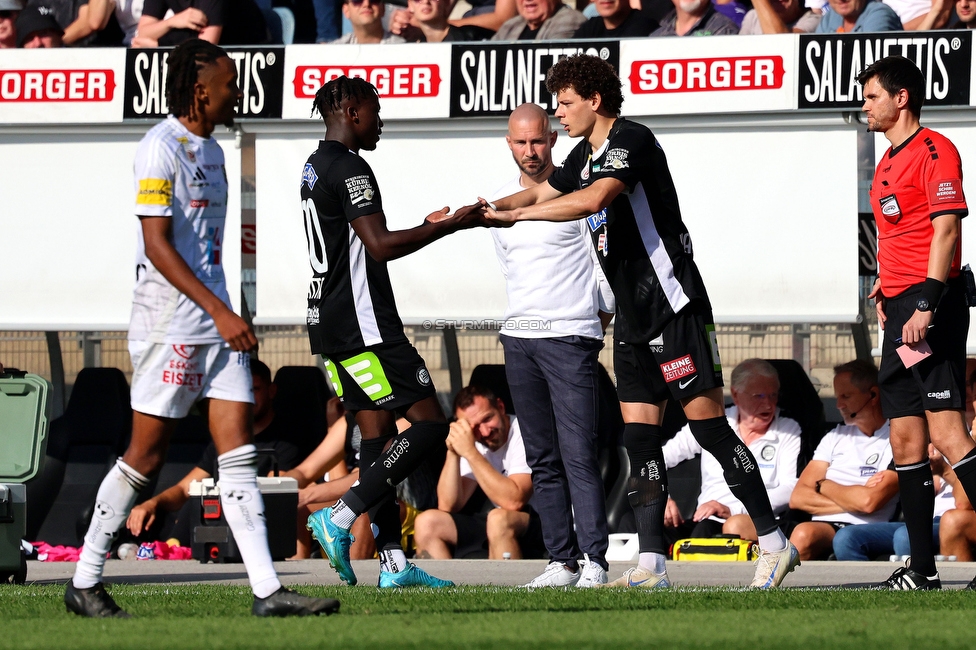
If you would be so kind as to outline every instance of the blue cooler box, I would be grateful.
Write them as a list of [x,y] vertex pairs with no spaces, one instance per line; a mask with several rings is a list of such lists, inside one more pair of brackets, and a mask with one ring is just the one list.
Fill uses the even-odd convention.
[[0,584],[11,582],[22,583],[26,580],[27,564],[21,541],[26,532],[26,488],[24,484],[38,473],[46,451],[47,439],[49,382],[36,375],[13,376],[0,374]]

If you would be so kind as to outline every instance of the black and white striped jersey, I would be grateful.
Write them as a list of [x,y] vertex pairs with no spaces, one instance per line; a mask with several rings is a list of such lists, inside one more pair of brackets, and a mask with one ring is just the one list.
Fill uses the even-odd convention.
[[357,217],[382,212],[382,202],[378,184],[368,163],[341,143],[327,140],[319,142],[319,147],[309,158],[304,168],[301,181],[301,195],[304,224],[313,276],[309,289],[306,318],[312,354],[332,354],[386,343],[406,341],[398,313],[386,264],[373,260],[351,225]]
[[614,123],[604,144],[595,152],[585,138],[574,148],[561,168],[557,168],[548,181],[555,190],[566,193],[585,188],[600,178],[616,178],[626,185],[625,191],[618,195],[607,208],[586,218],[597,254],[616,298],[615,339],[629,343],[645,343],[656,337],[675,314],[693,302],[700,301],[710,308],[706,291],[698,269],[694,262],[691,238],[681,218],[677,195],[663,150],[650,130],[640,124],[619,117]]

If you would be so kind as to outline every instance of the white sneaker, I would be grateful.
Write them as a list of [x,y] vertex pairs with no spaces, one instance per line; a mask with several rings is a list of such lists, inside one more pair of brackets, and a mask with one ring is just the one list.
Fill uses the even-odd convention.
[[570,587],[576,585],[580,578],[580,572],[574,572],[568,567],[562,563],[554,561],[549,563],[543,573],[538,576],[528,583],[522,586],[526,588],[557,587]]
[[620,587],[628,588],[632,587],[649,589],[656,588],[667,588],[671,586],[666,571],[661,574],[657,574],[643,567],[637,566],[626,570],[621,578],[602,586],[615,588]]
[[756,573],[750,587],[765,589],[778,587],[783,581],[787,575],[800,565],[800,560],[798,551],[792,543],[788,542],[786,548],[781,551],[775,552],[761,551],[756,561]]
[[608,575],[601,565],[589,559],[588,555],[584,554],[584,559],[580,561],[580,567],[579,578],[575,586],[578,588],[591,588],[603,585],[608,582]]

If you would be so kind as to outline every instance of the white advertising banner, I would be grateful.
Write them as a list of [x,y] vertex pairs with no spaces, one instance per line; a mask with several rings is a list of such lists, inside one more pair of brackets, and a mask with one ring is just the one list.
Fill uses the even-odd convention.
[[759,36],[716,36],[705,38],[679,38],[625,39],[620,42],[620,72],[624,95],[623,114],[628,115],[647,115],[783,111],[796,109],[795,79],[797,35],[763,35]]
[[443,118],[449,115],[450,99],[451,45],[444,43],[432,44],[362,45],[332,45],[326,44],[289,46],[286,50],[285,62],[284,95],[282,105],[282,118],[287,119],[309,119],[315,94],[323,84],[340,76],[357,77],[365,79],[376,86],[382,103],[382,118],[387,119],[422,119]]
[[37,123],[54,123],[67,124],[121,122],[126,50],[122,48],[106,49],[79,49],[68,51],[58,49],[0,50],[0,124]]

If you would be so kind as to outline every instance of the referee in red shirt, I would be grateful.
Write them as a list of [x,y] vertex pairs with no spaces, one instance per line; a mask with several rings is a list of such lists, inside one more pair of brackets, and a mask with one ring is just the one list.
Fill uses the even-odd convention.
[[919,69],[905,57],[893,56],[876,61],[859,75],[869,131],[882,132],[892,145],[878,164],[871,189],[871,202],[877,224],[879,277],[871,293],[884,331],[879,379],[883,412],[890,420],[891,441],[904,515],[911,543],[911,565],[897,569],[881,587],[894,590],[926,590],[942,588],[934,558],[932,525],[934,502],[933,479],[927,456],[928,438],[952,464],[967,494],[976,495],[976,444],[968,435],[964,419],[966,348],[969,320],[964,281],[960,275],[961,219],[969,213],[962,190],[962,167],[956,147],[944,136],[920,125],[920,113],[925,95],[925,80]]

